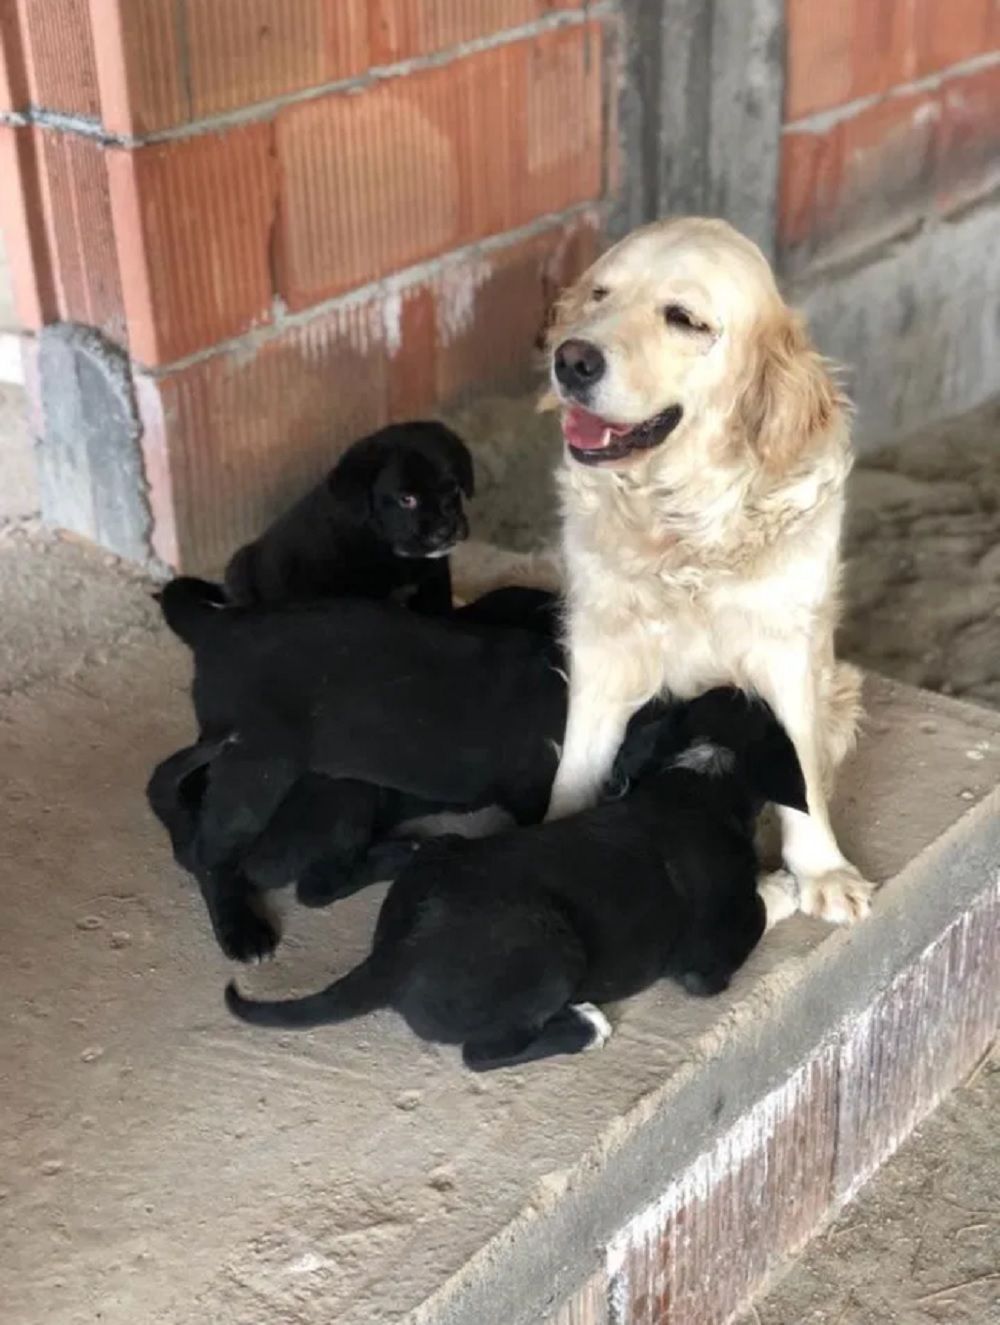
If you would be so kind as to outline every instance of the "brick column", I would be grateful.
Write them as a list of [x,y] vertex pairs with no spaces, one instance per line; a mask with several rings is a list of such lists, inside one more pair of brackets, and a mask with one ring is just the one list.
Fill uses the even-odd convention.
[[45,424],[40,449],[47,516],[126,555],[193,569],[211,567],[329,465],[340,445],[388,420],[430,411],[471,388],[522,385],[551,292],[592,259],[607,188],[605,108],[613,5],[549,0],[7,0],[0,7],[0,215],[15,274],[20,316],[39,335],[34,383]]
[[954,215],[1000,185],[1000,5],[994,0],[858,0],[834,5],[825,0],[788,0],[788,73],[783,132],[779,240],[785,270],[796,276],[907,232],[919,224]]
[[854,437],[863,446],[973,408],[1000,390],[1000,322],[997,317],[1000,258],[1000,0],[788,0],[788,71],[781,144],[778,258],[793,297],[807,312],[822,350],[849,367],[849,387],[857,407]]

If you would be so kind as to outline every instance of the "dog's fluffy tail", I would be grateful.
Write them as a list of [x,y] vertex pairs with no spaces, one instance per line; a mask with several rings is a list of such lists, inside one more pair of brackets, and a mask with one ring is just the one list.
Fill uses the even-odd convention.
[[222,586],[192,577],[178,577],[167,583],[157,596],[165,621],[170,629],[191,647],[199,643],[207,629],[211,629],[219,611],[230,605]]
[[387,972],[380,970],[375,958],[370,957],[352,971],[323,990],[301,998],[286,1000],[252,1000],[240,994],[234,982],[228,984],[225,991],[225,1002],[230,1012],[239,1019],[255,1025],[279,1028],[306,1029],[320,1025],[343,1022],[386,1007],[391,991],[391,980]]

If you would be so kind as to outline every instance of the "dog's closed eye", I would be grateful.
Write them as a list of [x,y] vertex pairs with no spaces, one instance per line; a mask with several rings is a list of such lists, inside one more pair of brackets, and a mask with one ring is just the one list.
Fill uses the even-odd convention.
[[420,501],[419,497],[414,493],[400,493],[397,498],[398,505],[404,509],[413,510],[419,506]]
[[663,316],[668,326],[685,331],[700,333],[707,333],[712,329],[683,306],[679,304],[668,304],[663,310]]
[[599,286],[595,286],[590,293],[590,297],[593,302],[598,303],[605,299],[610,292],[607,287]]

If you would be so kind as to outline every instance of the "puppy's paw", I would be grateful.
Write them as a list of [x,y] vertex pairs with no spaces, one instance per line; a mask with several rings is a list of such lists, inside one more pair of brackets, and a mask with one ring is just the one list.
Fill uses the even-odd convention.
[[833,924],[850,925],[864,918],[870,913],[873,886],[846,862],[844,866],[816,876],[799,879],[800,905],[802,912]]
[[613,1028],[608,1018],[597,1006],[591,1003],[580,1003],[570,1005],[574,1013],[581,1019],[589,1023],[592,1030],[592,1037],[581,1051],[585,1052],[603,1047],[611,1037]]
[[793,876],[787,870],[778,870],[759,877],[757,891],[765,906],[766,916],[766,928],[770,929],[776,924],[794,914],[799,908],[798,890]]
[[216,937],[223,952],[229,959],[245,963],[259,962],[273,955],[279,939],[278,934],[271,922],[248,907],[231,910],[219,917],[215,927]]
[[680,982],[685,991],[695,997],[711,997],[723,992],[730,986],[730,975],[721,969],[713,971],[686,971],[680,977]]
[[301,875],[296,884],[296,899],[303,906],[316,909],[322,908],[347,895],[354,891],[349,881],[340,871],[333,868],[312,867]]

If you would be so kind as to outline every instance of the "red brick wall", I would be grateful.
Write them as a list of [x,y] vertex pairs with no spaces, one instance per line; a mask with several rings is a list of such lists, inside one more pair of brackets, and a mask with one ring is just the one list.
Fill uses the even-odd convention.
[[786,267],[795,271],[900,232],[929,215],[946,215],[1000,184],[1000,2],[996,0],[787,0],[788,38],[785,125],[783,130],[779,238]]
[[592,258],[607,184],[608,16],[577,0],[9,0],[0,7],[0,164],[5,184],[0,210],[26,326],[68,319],[95,326],[130,353],[136,369],[157,554],[174,565],[209,566],[328,465],[339,444],[390,419],[430,410],[470,388],[522,382],[551,291]]

